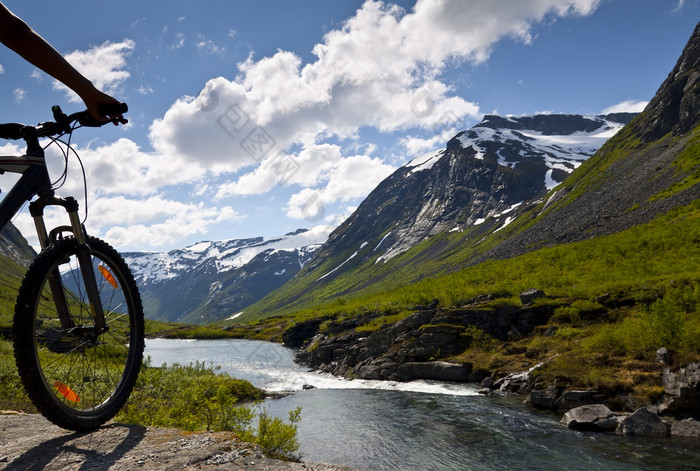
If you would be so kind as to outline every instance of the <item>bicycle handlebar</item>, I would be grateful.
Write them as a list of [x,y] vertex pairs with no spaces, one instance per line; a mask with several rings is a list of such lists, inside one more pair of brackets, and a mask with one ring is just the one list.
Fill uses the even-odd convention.
[[[91,127],[100,127],[109,123],[114,123],[127,124],[128,120],[121,118],[114,118],[110,120],[102,122],[95,119],[87,110],[67,115],[63,113],[60,107],[56,105],[52,109],[53,114],[55,121],[41,123],[36,126],[30,126],[18,123],[10,123],[0,124],[0,139],[15,140],[33,136],[40,138],[63,134],[71,131],[72,127],[72,123],[77,122],[80,126]],[[128,107],[126,103],[118,103],[111,105],[104,105],[100,107],[100,112],[104,115],[120,115],[128,111]]]

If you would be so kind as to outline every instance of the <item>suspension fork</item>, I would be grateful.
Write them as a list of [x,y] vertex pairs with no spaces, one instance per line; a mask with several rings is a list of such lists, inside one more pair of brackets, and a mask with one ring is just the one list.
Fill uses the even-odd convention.
[[[30,204],[30,213],[34,220],[37,233],[42,250],[46,248],[52,241],[47,232],[43,217],[44,207],[51,205],[57,205],[66,208],[71,224],[69,228],[60,228],[69,230],[73,233],[77,243],[77,257],[96,330],[98,334],[103,333],[107,330],[101,300],[98,289],[90,251],[85,231],[78,214],[78,202],[73,197],[57,198],[51,193],[40,195],[38,199]],[[60,274],[60,270],[56,268],[49,276],[49,284],[63,330],[76,327],[71,317]]]

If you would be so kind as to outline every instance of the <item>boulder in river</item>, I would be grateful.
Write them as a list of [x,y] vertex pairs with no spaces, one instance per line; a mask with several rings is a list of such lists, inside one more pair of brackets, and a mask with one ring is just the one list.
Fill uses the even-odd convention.
[[672,422],[670,433],[673,436],[689,437],[700,438],[700,422],[694,419],[690,418],[684,420]]
[[645,407],[643,407],[621,420],[617,432],[624,435],[667,435],[669,431],[667,426],[661,419],[658,414]]
[[618,417],[606,406],[602,404],[591,404],[574,408],[566,413],[560,421],[571,429],[586,431],[613,431],[617,429],[618,425]]

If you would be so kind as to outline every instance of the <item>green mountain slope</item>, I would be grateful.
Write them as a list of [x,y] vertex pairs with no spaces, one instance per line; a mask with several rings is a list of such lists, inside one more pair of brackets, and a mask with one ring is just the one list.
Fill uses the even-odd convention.
[[36,255],[35,251],[31,248],[19,231],[10,223],[0,234],[0,336],[9,336],[11,329],[16,295],[27,268]]
[[0,255],[0,337],[5,336],[9,337],[11,329],[16,296],[26,269],[4,255]]

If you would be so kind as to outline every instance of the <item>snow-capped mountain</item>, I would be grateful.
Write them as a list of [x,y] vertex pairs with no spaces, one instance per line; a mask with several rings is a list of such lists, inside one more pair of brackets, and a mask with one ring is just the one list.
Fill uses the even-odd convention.
[[124,257],[139,285],[147,318],[177,322],[198,323],[210,323],[233,315],[286,282],[297,273],[326,240],[333,228],[329,226],[318,226],[310,229],[301,229],[283,236],[268,239],[256,238],[201,242],[185,248],[163,253],[125,253]]
[[327,259],[339,260],[337,264],[314,276],[319,280],[327,280],[369,259],[381,264],[433,235],[451,231],[474,229],[487,221],[505,226],[513,217],[516,209],[525,202],[536,200],[561,182],[636,115],[629,112],[602,116],[560,115],[556,114],[516,117],[485,116],[481,123],[458,134],[448,142],[445,148],[426,154],[407,163],[379,184],[351,216],[331,234],[327,243],[319,250],[310,264],[310,269],[322,266]]

